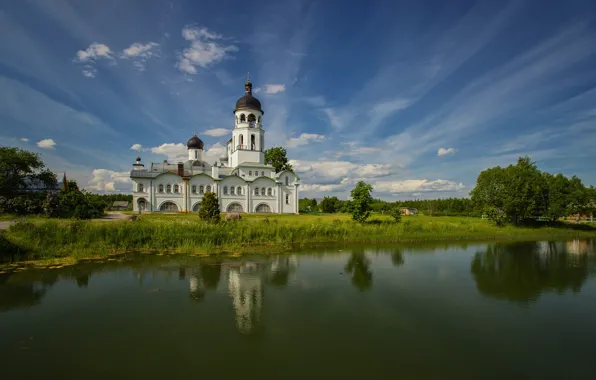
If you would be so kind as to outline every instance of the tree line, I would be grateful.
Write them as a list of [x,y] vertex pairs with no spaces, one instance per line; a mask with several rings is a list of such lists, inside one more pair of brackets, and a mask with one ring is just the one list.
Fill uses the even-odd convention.
[[[505,167],[498,166],[482,171],[478,177],[470,198],[454,198],[423,200],[412,200],[389,202],[379,199],[372,199],[369,203],[370,211],[384,213],[394,213],[397,208],[415,208],[423,214],[433,216],[473,216],[478,217],[485,215],[499,225],[506,223],[519,224],[538,219],[554,222],[563,217],[573,216],[577,219],[596,213],[596,188],[585,186],[580,178],[573,176],[569,178],[561,174],[554,174],[540,171],[530,157],[520,157],[516,164]],[[350,212],[352,200],[341,200],[335,196],[328,196],[321,200],[305,198],[299,200],[299,207],[301,212],[322,212],[327,213]]]
[[[396,208],[414,208],[425,215],[436,216],[480,216],[481,212],[475,209],[470,198],[451,198],[424,200],[418,199],[414,200],[398,201],[390,202],[379,199],[373,198],[371,205],[371,211],[385,214]],[[325,197],[319,202],[314,198],[304,198],[299,200],[299,208],[301,212],[322,212],[327,213],[348,212],[349,201],[339,199],[335,196],[329,197]]]
[[31,215],[45,215],[49,217],[87,219],[102,216],[106,207],[114,200],[132,200],[132,195],[105,195],[93,194],[80,189],[75,181],[63,181],[62,186],[58,188],[58,181],[55,174],[45,167],[44,163],[39,154],[12,147],[0,147],[0,214]]

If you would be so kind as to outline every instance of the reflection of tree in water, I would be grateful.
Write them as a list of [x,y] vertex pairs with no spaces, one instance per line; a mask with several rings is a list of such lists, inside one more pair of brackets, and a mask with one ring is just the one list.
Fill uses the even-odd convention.
[[203,280],[206,288],[215,290],[218,286],[220,281],[221,275],[221,263],[217,262],[218,263],[202,263],[200,267],[200,273]]
[[11,284],[6,281],[9,276],[0,277],[0,311],[5,311],[17,308],[29,307],[40,303],[46,292],[46,288],[31,283],[29,284]]
[[391,260],[393,265],[397,267],[403,265],[404,263],[404,258],[402,249],[397,247],[393,247],[391,251]]
[[350,258],[345,266],[345,271],[352,274],[352,284],[356,287],[361,291],[369,289],[372,285],[372,273],[369,268],[370,264],[370,260],[368,260],[363,250],[354,250],[351,254]]
[[525,302],[537,299],[541,293],[555,291],[560,294],[568,290],[578,293],[588,276],[588,266],[590,261],[594,261],[594,257],[586,254],[579,255],[567,254],[564,243],[518,243],[510,244],[498,243],[488,246],[486,252],[476,254],[470,267],[479,291],[485,295],[497,298]]

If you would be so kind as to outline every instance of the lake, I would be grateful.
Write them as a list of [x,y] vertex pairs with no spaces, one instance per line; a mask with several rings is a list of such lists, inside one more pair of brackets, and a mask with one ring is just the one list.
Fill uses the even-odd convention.
[[514,379],[596,379],[596,241],[575,240],[566,242],[488,243],[362,247],[356,246],[315,249],[290,255],[210,258],[132,254],[100,262],[89,262],[59,269],[25,270],[0,277],[0,357],[3,379],[120,379],[240,378],[245,379],[346,379]]

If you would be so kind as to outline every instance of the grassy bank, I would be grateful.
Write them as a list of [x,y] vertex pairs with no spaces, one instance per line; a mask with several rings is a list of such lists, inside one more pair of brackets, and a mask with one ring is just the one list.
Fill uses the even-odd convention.
[[389,243],[423,241],[440,241],[585,238],[596,237],[596,229],[585,226],[569,226],[529,228],[509,226],[498,228],[481,219],[458,217],[407,217],[400,223],[393,223],[388,217],[376,215],[370,223],[358,224],[351,221],[348,215],[251,215],[238,222],[224,222],[214,225],[202,222],[194,215],[168,214],[143,215],[138,221],[103,222],[99,221],[70,221],[50,220],[18,223],[0,235],[0,251],[14,260],[43,259],[62,257],[81,258],[99,256],[130,250],[163,250],[187,253],[217,253],[222,251],[242,253],[246,252],[257,253],[279,252],[297,248],[330,243]]

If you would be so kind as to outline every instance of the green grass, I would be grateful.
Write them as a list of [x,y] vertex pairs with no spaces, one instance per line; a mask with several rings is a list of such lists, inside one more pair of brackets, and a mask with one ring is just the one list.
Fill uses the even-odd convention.
[[45,259],[58,257],[85,258],[133,250],[154,250],[196,254],[208,254],[221,252],[242,253],[274,253],[304,247],[333,243],[389,243],[423,241],[443,241],[517,239],[540,239],[596,237],[596,229],[582,226],[528,228],[509,226],[498,228],[481,219],[462,217],[404,217],[401,223],[393,223],[388,216],[374,215],[369,223],[359,224],[351,221],[350,216],[345,214],[311,215],[243,215],[242,221],[213,224],[204,223],[194,214],[146,214],[137,221],[122,221],[110,222],[94,221],[42,220],[18,223],[0,236],[0,250],[12,255],[12,260]]

